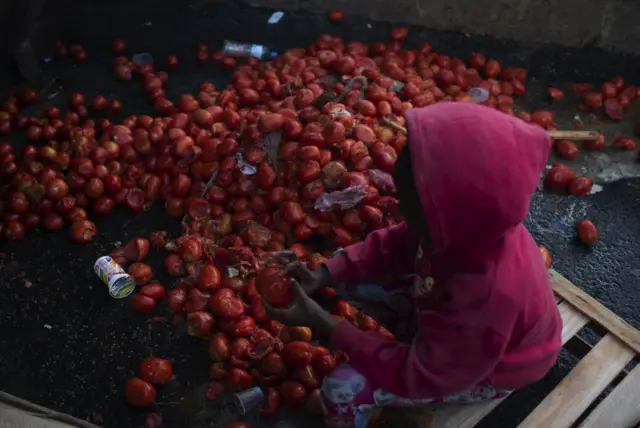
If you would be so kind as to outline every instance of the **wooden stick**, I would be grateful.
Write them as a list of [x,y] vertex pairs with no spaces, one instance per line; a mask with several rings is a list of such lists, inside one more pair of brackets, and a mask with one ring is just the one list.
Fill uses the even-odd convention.
[[596,131],[565,131],[557,130],[555,131],[547,131],[547,133],[551,139],[556,139],[573,140],[580,141],[593,140],[597,140],[601,135]]
[[[547,131],[547,133],[551,139],[560,139],[582,141],[593,140],[597,140],[599,137],[599,133],[596,131]],[[407,133],[406,128],[398,124],[387,118],[382,118],[382,123],[383,123],[393,128],[393,129],[406,135]]]

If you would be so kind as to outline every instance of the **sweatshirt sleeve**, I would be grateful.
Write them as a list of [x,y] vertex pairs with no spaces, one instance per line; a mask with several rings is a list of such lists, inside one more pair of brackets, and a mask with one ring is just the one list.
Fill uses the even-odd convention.
[[418,240],[409,233],[406,223],[402,223],[372,232],[367,237],[364,241],[346,247],[341,253],[325,262],[333,282],[338,283],[352,283],[359,280],[376,279],[390,275],[395,275],[411,273],[418,244]]
[[491,330],[480,330],[433,312],[424,312],[420,316],[421,329],[410,345],[388,340],[376,333],[361,331],[347,321],[341,321],[332,334],[331,343],[334,348],[342,350],[349,356],[351,365],[363,375],[376,388],[382,388],[396,395],[410,399],[439,397],[466,389],[484,380],[498,363],[507,346],[507,340]]

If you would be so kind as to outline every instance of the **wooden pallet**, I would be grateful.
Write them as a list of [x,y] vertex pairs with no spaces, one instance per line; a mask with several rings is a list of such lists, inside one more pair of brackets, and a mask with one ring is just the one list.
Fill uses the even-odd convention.
[[[564,347],[578,357],[584,356],[578,364],[544,399],[517,428],[571,428],[604,390],[611,384],[616,386],[579,424],[579,428],[632,428],[640,425],[640,363],[629,372],[624,370],[628,363],[640,355],[640,331],[635,329],[554,270],[549,271],[563,321],[562,342]],[[472,428],[499,405],[503,399],[474,405],[455,405],[439,407],[433,411],[431,424],[432,428]],[[602,334],[602,338],[593,348],[575,335],[587,325]]]

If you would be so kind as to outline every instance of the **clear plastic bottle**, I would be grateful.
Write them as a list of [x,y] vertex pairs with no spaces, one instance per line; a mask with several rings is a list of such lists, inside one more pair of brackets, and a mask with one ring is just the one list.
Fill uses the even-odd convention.
[[224,54],[231,57],[255,57],[262,60],[277,56],[277,53],[262,45],[225,40],[223,47]]

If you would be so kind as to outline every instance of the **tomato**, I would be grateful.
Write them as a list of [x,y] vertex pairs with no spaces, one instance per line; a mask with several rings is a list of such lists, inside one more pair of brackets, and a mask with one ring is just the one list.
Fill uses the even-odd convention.
[[127,272],[131,275],[136,279],[136,284],[140,286],[140,285],[144,285],[150,282],[152,278],[152,270],[150,266],[146,264],[138,262],[135,262],[128,267]]
[[604,100],[604,106],[605,112],[610,119],[616,121],[622,121],[625,117],[623,113],[623,108],[619,100],[614,98]]
[[308,327],[294,327],[284,326],[280,331],[279,336],[282,341],[286,343],[294,341],[298,341],[309,342],[312,340],[312,330]]
[[215,326],[215,318],[210,313],[203,311],[195,311],[187,314],[187,334],[194,337],[207,337],[212,333]]
[[555,88],[552,87],[547,89],[548,94],[551,100],[556,101],[560,101],[564,100],[565,96],[562,90]]
[[248,422],[236,421],[232,421],[234,422],[230,422],[225,425],[224,428],[252,428],[252,424]]
[[82,243],[87,243],[92,241],[94,236],[96,232],[96,228],[94,223],[88,220],[76,220],[71,226],[70,231],[72,239],[77,242]]
[[226,366],[224,362],[215,362],[210,365],[209,375],[210,379],[218,381],[223,381],[226,377],[228,372],[225,366]]
[[141,294],[136,294],[131,299],[131,307],[135,312],[142,313],[149,313],[154,310],[156,305],[156,301],[152,298],[148,296]]
[[593,184],[592,180],[588,177],[584,176],[579,176],[572,180],[569,185],[568,189],[570,194],[577,195],[585,195],[589,194],[592,188]]
[[268,133],[277,131],[281,129],[284,125],[285,121],[285,117],[278,113],[269,113],[261,116],[259,120],[259,128],[261,132]]
[[170,276],[177,277],[185,275],[185,268],[181,258],[176,254],[169,254],[165,259],[164,263],[165,269]]
[[324,347],[317,346],[313,348],[312,359],[311,363],[316,372],[321,376],[325,376],[335,369],[336,365],[336,360],[334,356]]
[[597,140],[589,140],[584,142],[584,145],[587,149],[592,150],[602,150],[606,148],[606,139],[604,135],[600,132]]
[[280,394],[277,388],[273,387],[269,387],[267,391],[265,402],[259,406],[259,412],[264,416],[272,417],[276,415],[278,411],[280,402]]
[[580,219],[576,224],[576,228],[578,237],[582,243],[589,245],[594,245],[598,240],[598,233],[596,227],[591,220],[585,219]]
[[570,159],[574,159],[580,153],[576,144],[569,140],[559,140],[555,142],[555,148],[559,155],[565,158]]
[[281,356],[281,355],[275,352],[271,352],[262,359],[261,364],[262,369],[265,374],[272,375],[281,378],[285,377],[288,373],[288,369]]
[[218,269],[215,265],[211,264],[205,264],[200,271],[198,279],[197,285],[200,290],[204,292],[213,292],[217,290],[221,287],[221,277],[220,273]]
[[[244,313],[244,304],[235,294],[232,290],[226,289],[221,289],[214,293],[209,300],[207,306],[210,311],[211,311],[217,316],[229,318],[240,318]],[[230,297],[229,293],[233,293]]]
[[152,283],[154,284],[149,284],[142,287],[139,294],[149,297],[153,298],[156,302],[163,299],[165,295],[165,287],[158,283]]
[[256,327],[255,322],[252,318],[248,316],[244,316],[238,320],[231,326],[227,332],[230,335],[234,337],[248,337],[252,335]]
[[404,26],[397,26],[399,27],[394,27],[390,32],[390,40],[402,42],[403,41],[407,38],[408,34],[408,28]]
[[171,380],[173,372],[171,362],[165,359],[154,357],[149,357],[142,361],[139,374],[142,379],[153,384],[162,385],[169,383]]
[[231,342],[230,349],[231,355],[236,358],[241,359],[246,357],[251,347],[251,342],[247,339],[243,337],[240,337]]
[[300,405],[304,403],[307,394],[304,386],[300,382],[293,380],[285,380],[280,386],[280,393],[283,401],[288,404],[293,405]]
[[125,384],[125,396],[129,404],[139,408],[150,407],[155,401],[156,395],[156,391],[153,385],[137,377],[135,377],[127,380]]
[[296,367],[304,366],[310,364],[313,356],[313,346],[307,342],[299,341],[293,341],[285,344],[282,351],[282,357],[286,364]]
[[250,388],[253,384],[253,379],[249,373],[245,370],[238,368],[233,368],[229,370],[229,372],[226,381],[226,386],[228,390],[233,392],[238,391],[244,390]]
[[550,254],[548,250],[544,247],[542,246],[538,246],[539,250],[544,262],[546,269],[550,269],[552,263]]
[[179,253],[182,258],[185,262],[194,262],[199,261],[202,257],[202,247],[199,240],[196,238],[191,238],[184,240],[180,246]]
[[203,292],[196,288],[191,288],[188,293],[187,298],[185,305],[185,311],[189,313],[191,312],[202,311],[206,309],[210,296],[210,295]]
[[226,361],[230,358],[231,354],[230,347],[230,340],[225,334],[221,333],[215,333],[211,338],[209,342],[208,351],[210,358],[215,362],[222,362]]
[[310,392],[307,398],[307,402],[303,405],[305,410],[313,415],[320,415],[323,413],[322,406],[322,391],[319,389],[315,389]]
[[293,378],[303,384],[307,391],[312,391],[320,387],[320,381],[315,371],[311,365],[307,365],[298,368],[294,370],[293,374]]
[[184,311],[187,294],[185,290],[181,289],[174,289],[169,292],[167,296],[167,308],[174,313],[180,313]]
[[485,74],[487,78],[491,79],[495,79],[500,73],[501,67],[499,62],[493,59],[489,59],[486,64],[485,69]]
[[279,265],[269,265],[259,272],[256,278],[256,287],[261,296],[271,305],[275,307],[288,307],[293,299],[293,296],[288,277],[284,273]]
[[575,172],[568,167],[564,165],[558,165],[552,167],[547,174],[545,178],[544,183],[547,188],[558,190],[562,189],[566,189],[568,185],[576,176]]
[[634,150],[637,148],[637,144],[635,140],[631,138],[627,137],[617,137],[613,144],[613,147],[624,150]]

